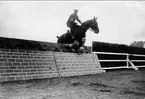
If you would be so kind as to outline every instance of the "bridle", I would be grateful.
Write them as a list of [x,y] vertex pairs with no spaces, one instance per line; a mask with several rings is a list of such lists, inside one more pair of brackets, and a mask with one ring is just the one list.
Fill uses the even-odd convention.
[[[90,31],[95,33],[95,31],[90,28],[89,29]],[[83,26],[81,27],[84,28],[88,29],[86,28],[88,27]],[[91,24],[93,24],[93,19],[92,22]],[[82,30],[83,33],[83,29]],[[81,23],[81,25],[82,25],[82,24]]]

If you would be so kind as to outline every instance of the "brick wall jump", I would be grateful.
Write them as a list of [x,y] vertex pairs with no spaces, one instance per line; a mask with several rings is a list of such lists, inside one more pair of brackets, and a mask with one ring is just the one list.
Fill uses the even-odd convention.
[[56,52],[50,51],[37,51],[29,50],[11,49],[0,49],[0,82],[11,81],[19,80],[38,79],[46,78],[59,77],[71,76],[80,75],[93,74],[105,72],[101,68],[97,55],[89,53],[90,54],[86,54],[78,55],[75,53]]
[[98,60],[98,58],[96,54],[85,54],[79,55],[75,53],[68,53],[56,52],[55,54],[56,62],[59,69],[60,76],[66,77],[67,76],[75,76],[79,75],[94,74],[101,73],[104,71],[101,68],[101,66]]

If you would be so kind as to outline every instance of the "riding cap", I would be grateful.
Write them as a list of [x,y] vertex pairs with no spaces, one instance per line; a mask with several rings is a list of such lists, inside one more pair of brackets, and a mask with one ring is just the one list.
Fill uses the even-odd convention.
[[74,11],[78,11],[78,9],[74,9]]

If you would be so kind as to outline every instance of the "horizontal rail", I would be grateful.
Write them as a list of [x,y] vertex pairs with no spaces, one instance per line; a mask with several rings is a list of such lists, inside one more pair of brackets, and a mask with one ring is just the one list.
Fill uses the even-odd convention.
[[[126,62],[128,60],[98,60],[101,62]],[[145,62],[145,60],[130,60],[133,62]]]
[[118,69],[125,68],[129,68],[126,66],[122,66],[118,67],[107,67],[101,68],[105,70],[110,69]]
[[[121,66],[119,67],[106,67],[102,68],[103,70],[112,69],[123,69],[121,68],[129,69],[133,69],[135,68],[125,66]],[[138,67],[145,67],[145,66],[135,66]]]
[[128,54],[134,56],[138,56],[145,57],[145,55],[135,54]]
[[133,62],[145,62],[145,60],[130,60]]
[[120,62],[118,61],[122,62],[126,62],[128,60],[98,60],[101,62]]
[[91,53],[103,54],[107,54],[120,55],[128,55],[128,53],[118,53],[106,52],[93,52]]
[[145,67],[145,66],[135,66],[138,67]]

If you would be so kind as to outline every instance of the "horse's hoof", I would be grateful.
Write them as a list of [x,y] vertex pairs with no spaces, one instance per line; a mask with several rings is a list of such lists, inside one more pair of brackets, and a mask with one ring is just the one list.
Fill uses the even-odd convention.
[[77,54],[80,55],[83,53],[79,51],[78,50]]
[[72,52],[75,53],[75,49],[72,49]]
[[74,45],[78,46],[80,44],[78,43],[80,42],[76,41],[75,40]]
[[79,50],[85,50],[85,48],[84,47],[80,47]]
[[72,47],[72,44],[66,44],[65,47]]

